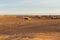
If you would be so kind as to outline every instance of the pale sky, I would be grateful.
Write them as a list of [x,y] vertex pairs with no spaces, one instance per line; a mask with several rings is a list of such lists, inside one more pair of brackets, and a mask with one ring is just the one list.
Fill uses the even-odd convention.
[[0,0],[0,15],[11,15],[9,14],[16,15],[23,15],[21,14],[25,15],[29,14],[28,15],[30,14],[31,15],[37,14],[35,15],[60,15],[60,0]]

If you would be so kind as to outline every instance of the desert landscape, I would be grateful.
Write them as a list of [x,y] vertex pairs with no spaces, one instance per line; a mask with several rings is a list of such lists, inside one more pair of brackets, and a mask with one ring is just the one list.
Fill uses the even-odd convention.
[[1,16],[0,17],[0,40],[60,40],[60,16],[58,15],[47,15],[49,16],[45,15],[42,16],[38,15],[33,16],[29,15],[3,15]]

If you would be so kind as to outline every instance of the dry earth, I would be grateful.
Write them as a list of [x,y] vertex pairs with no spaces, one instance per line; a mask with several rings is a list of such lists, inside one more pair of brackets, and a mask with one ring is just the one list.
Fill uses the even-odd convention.
[[[60,40],[60,19],[41,19],[34,17],[31,16],[32,20],[31,21],[25,20],[24,19],[22,16],[17,16],[19,17],[13,16],[0,16],[0,40]],[[29,15],[29,17],[30,17],[30,16]]]

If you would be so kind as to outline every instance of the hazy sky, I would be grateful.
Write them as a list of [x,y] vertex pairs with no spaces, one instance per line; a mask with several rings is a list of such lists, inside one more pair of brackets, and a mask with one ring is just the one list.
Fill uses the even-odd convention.
[[49,15],[54,14],[60,14],[60,0],[0,0],[0,14],[4,15],[5,14],[32,14],[30,15],[35,14],[39,14],[37,15],[42,14],[51,14]]

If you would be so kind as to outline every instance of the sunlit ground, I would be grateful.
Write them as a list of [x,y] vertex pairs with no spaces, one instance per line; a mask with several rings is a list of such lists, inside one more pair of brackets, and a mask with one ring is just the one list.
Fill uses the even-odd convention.
[[0,35],[0,40],[60,40],[60,33],[56,32],[52,32],[48,33],[34,33],[24,34],[20,34],[8,35]]
[[[34,17],[34,18],[32,17],[32,20],[31,21],[28,21],[28,20],[23,20],[23,18],[20,17],[20,18],[19,17],[17,18],[15,16],[2,16],[0,17],[0,40],[60,40],[60,19],[57,20],[41,20],[41,19],[38,19]],[[26,33],[23,33],[26,32]],[[22,20],[23,20],[23,21]],[[32,33],[31,33],[32,32]]]

